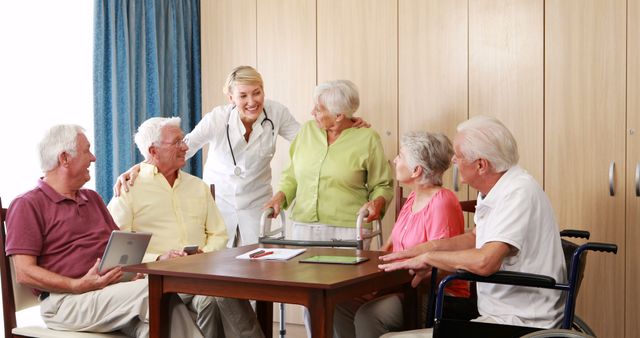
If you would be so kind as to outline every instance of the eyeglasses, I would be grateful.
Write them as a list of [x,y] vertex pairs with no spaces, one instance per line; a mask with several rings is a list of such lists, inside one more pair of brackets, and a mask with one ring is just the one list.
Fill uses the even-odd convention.
[[181,147],[183,145],[187,145],[186,141],[184,139],[180,139],[173,142],[159,142],[162,144],[167,144],[179,148],[177,147]]

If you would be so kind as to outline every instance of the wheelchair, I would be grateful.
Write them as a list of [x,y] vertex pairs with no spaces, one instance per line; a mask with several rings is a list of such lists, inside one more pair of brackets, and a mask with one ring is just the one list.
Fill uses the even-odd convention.
[[[447,284],[454,280],[513,285],[561,290],[566,292],[566,296],[561,329],[575,331],[577,335],[570,335],[570,331],[564,335],[538,335],[542,337],[587,337],[591,336],[595,337],[595,333],[581,320],[574,313],[577,296],[582,279],[586,263],[586,251],[595,251],[617,254],[617,245],[608,243],[600,243],[590,242],[578,245],[563,238],[567,237],[589,239],[590,235],[588,231],[572,230],[564,230],[560,232],[568,274],[567,283],[557,283],[553,277],[535,274],[506,271],[501,271],[486,277],[473,274],[463,270],[459,270],[454,273],[443,278],[438,286],[437,295],[435,299],[435,311],[433,325],[433,338],[452,337],[481,337],[508,338],[529,335],[528,337],[538,337],[532,333],[545,330],[541,328],[494,324],[443,318],[443,311],[444,291]],[[434,285],[437,269],[433,268],[432,273],[432,285]],[[433,300],[435,286],[432,287],[431,296]]]

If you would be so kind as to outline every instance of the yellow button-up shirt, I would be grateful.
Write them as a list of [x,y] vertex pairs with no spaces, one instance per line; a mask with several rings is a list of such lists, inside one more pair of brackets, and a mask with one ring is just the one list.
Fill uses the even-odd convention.
[[172,187],[154,165],[142,163],[139,175],[129,192],[124,192],[118,197],[114,197],[109,203],[108,208],[116,223],[122,230],[148,232],[153,234],[146,253],[143,262],[155,261],[159,256],[173,249],[181,249],[186,245],[197,245],[205,252],[217,250],[225,247],[228,238],[224,221],[213,199],[208,185],[202,180],[183,171],[179,171],[178,176]]

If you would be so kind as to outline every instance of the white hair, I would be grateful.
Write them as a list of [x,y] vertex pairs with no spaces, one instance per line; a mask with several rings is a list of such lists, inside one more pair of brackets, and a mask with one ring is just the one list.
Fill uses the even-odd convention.
[[451,142],[448,137],[440,133],[418,132],[410,132],[403,135],[401,139],[401,147],[405,149],[406,160],[409,166],[410,170],[418,166],[423,167],[423,175],[419,183],[429,183],[438,186],[442,185],[442,177],[444,173],[451,165],[451,159],[454,153]]
[[351,118],[358,108],[360,102],[357,88],[354,83],[348,80],[336,80],[319,84],[314,91],[313,97],[315,105],[321,105],[329,111],[332,115],[344,114],[347,118]]
[[162,128],[169,126],[175,126],[180,128],[181,118],[179,117],[152,117],[143,122],[139,127],[134,137],[134,141],[140,152],[146,159],[149,159],[149,148],[161,141],[162,135]]
[[519,157],[517,143],[510,131],[496,118],[484,116],[476,116],[458,125],[457,130],[461,137],[460,150],[466,160],[486,159],[491,165],[496,172],[500,173],[506,171],[518,163]]
[[59,155],[63,153],[69,154],[73,159],[77,154],[77,136],[85,131],[81,126],[73,124],[65,124],[61,125],[56,125],[48,129],[44,134],[37,146],[41,170],[45,173],[57,168],[59,164]]

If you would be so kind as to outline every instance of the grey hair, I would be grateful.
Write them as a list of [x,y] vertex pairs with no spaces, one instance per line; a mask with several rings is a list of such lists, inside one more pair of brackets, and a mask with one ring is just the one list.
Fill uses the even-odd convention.
[[319,84],[315,89],[313,95],[314,103],[317,105],[321,105],[328,110],[331,114],[336,115],[342,113],[348,118],[352,118],[353,115],[357,110],[360,104],[358,90],[354,83],[348,80],[336,80]]
[[43,137],[37,146],[41,170],[45,173],[50,171],[58,167],[59,163],[58,156],[64,152],[65,152],[74,158],[77,154],[77,135],[84,133],[85,129],[78,125],[72,124],[63,124],[61,125],[56,125],[50,128],[44,133]]
[[140,152],[146,159],[149,159],[149,148],[161,141],[162,134],[161,132],[163,127],[170,126],[175,126],[180,127],[181,119],[180,117],[152,117],[143,122],[139,127],[134,137],[134,141]]
[[418,166],[423,167],[423,175],[420,183],[429,183],[438,186],[443,186],[442,177],[444,173],[451,165],[451,159],[454,153],[452,144],[448,137],[440,133],[418,132],[410,132],[403,135],[401,139],[401,147],[405,149],[406,160],[411,170]]
[[511,132],[496,118],[485,116],[476,116],[458,125],[457,130],[461,137],[460,150],[466,160],[486,159],[491,165],[496,172],[500,173],[506,171],[517,164],[519,160],[519,156],[517,143]]

